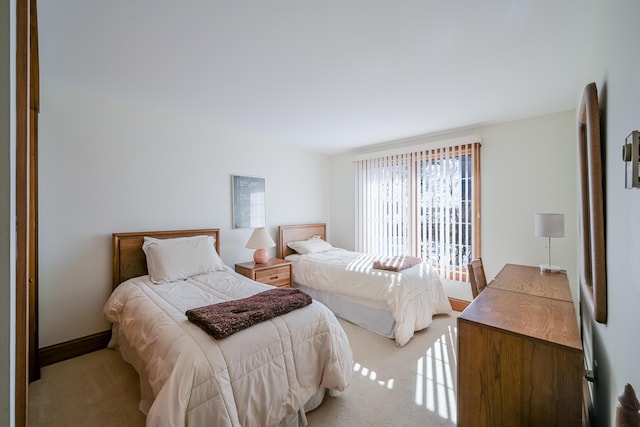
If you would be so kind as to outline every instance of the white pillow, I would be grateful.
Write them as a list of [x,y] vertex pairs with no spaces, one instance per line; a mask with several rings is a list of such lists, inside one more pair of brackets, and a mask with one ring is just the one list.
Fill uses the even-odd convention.
[[288,243],[287,246],[295,251],[300,254],[314,253],[323,252],[329,250],[333,248],[331,244],[320,238],[320,236],[313,236],[306,240],[300,241],[296,241]]
[[154,283],[158,284],[181,280],[197,275],[224,269],[224,265],[221,259],[215,251],[215,238],[211,236],[200,236],[165,239],[158,239],[145,236],[142,248],[145,253],[150,280]]

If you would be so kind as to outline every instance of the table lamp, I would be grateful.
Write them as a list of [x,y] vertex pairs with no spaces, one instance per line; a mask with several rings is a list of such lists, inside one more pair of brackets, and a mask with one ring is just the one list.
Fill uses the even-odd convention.
[[255,228],[249,240],[246,245],[246,248],[252,249],[256,249],[253,256],[255,264],[263,264],[268,262],[269,258],[268,252],[266,248],[270,248],[276,246],[275,242],[273,240],[264,228]]
[[548,263],[540,265],[541,272],[559,272],[564,270],[560,267],[551,264],[551,254],[550,241],[551,237],[564,237],[564,214],[554,213],[535,213],[535,233],[536,237],[546,237],[548,240]]

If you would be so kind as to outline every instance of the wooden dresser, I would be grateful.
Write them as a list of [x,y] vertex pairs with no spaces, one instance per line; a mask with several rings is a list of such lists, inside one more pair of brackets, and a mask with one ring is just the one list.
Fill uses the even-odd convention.
[[582,426],[582,389],[584,369],[582,345],[576,315],[566,273],[541,273],[538,267],[507,264],[485,290],[479,294],[458,318],[458,357],[457,366],[458,414],[457,425],[461,427],[470,426]]

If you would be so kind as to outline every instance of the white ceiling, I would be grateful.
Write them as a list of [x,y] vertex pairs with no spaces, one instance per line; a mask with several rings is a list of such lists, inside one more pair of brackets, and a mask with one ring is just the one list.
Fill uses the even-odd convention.
[[575,108],[585,82],[581,80],[587,41],[583,35],[591,20],[591,0],[268,0],[111,0],[51,0],[38,2],[42,84],[53,83],[199,120],[270,142],[278,141],[328,153],[419,135],[552,113]]

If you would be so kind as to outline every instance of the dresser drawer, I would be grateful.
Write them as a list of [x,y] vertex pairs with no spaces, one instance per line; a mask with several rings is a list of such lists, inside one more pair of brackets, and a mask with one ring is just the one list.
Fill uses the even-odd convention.
[[285,286],[290,288],[291,284],[290,266],[281,266],[260,271],[256,271],[255,276],[256,281],[274,286],[281,287]]

